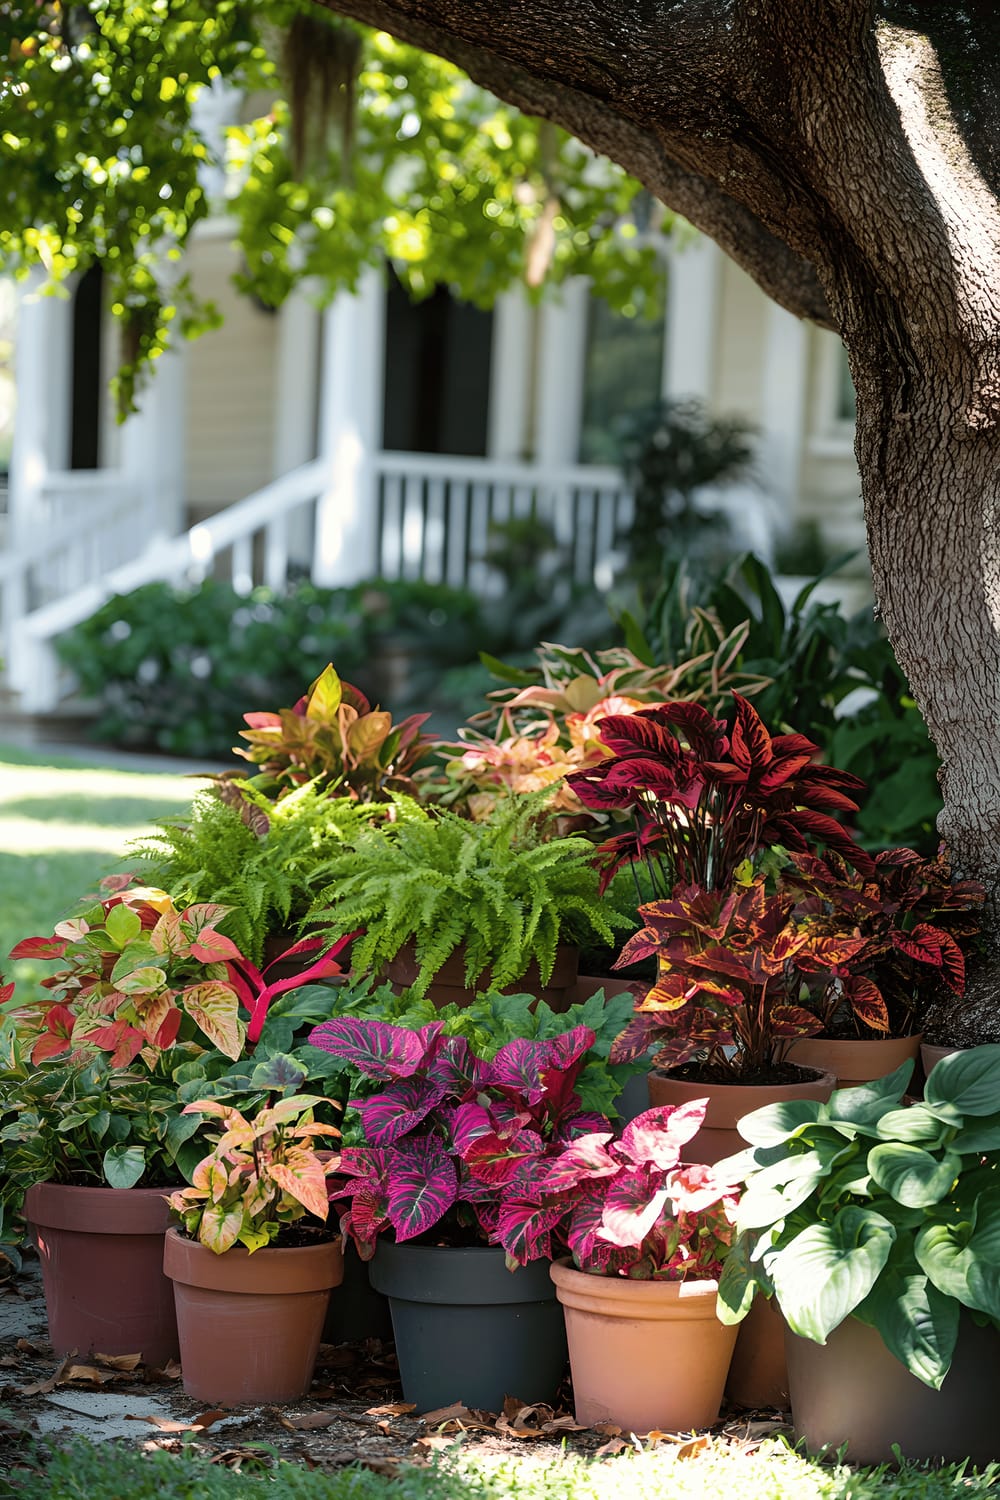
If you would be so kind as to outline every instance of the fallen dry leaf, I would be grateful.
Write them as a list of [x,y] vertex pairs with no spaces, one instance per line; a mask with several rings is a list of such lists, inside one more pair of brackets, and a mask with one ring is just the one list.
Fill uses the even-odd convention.
[[709,1447],[710,1443],[709,1437],[703,1434],[697,1437],[692,1438],[678,1445],[674,1451],[674,1456],[678,1459],[688,1459],[695,1458]]
[[415,1411],[416,1407],[414,1403],[396,1402],[368,1408],[365,1413],[366,1416],[396,1416],[405,1415]]
[[539,1438],[556,1431],[579,1431],[584,1430],[569,1413],[558,1414],[551,1406],[525,1404],[516,1398],[506,1397],[504,1403],[504,1408],[496,1423],[496,1432],[519,1439]]
[[72,1364],[65,1371],[61,1378],[60,1383],[82,1382],[103,1385],[126,1380],[131,1371],[101,1368],[96,1365],[84,1364]]
[[70,1354],[60,1362],[51,1376],[44,1380],[18,1389],[18,1395],[27,1396],[51,1393],[62,1380],[65,1372],[74,1356]]
[[125,1420],[146,1422],[161,1431],[169,1433],[205,1431],[221,1418],[228,1414],[224,1409],[213,1409],[204,1413],[188,1422],[180,1422],[154,1415],[125,1415]]
[[456,1440],[454,1435],[449,1436],[441,1433],[435,1433],[424,1435],[417,1439],[413,1446],[414,1453],[425,1456],[451,1448]]
[[134,1371],[142,1362],[141,1353],[117,1355],[108,1355],[95,1351],[93,1357],[95,1364],[104,1369],[126,1372]]
[[439,1426],[445,1423],[456,1421],[475,1420],[474,1413],[461,1402],[455,1402],[448,1406],[436,1409],[420,1415],[419,1420],[428,1426]]
[[10,1355],[5,1355],[0,1358],[0,1367],[7,1368],[14,1368],[19,1367],[20,1362],[16,1356]]
[[627,1449],[628,1445],[622,1438],[614,1438],[600,1446],[595,1452],[595,1457],[606,1456],[615,1456]]
[[19,1352],[41,1355],[48,1355],[52,1353],[52,1347],[50,1343],[42,1341],[34,1341],[21,1337],[16,1340],[15,1347]]
[[325,1428],[334,1424],[338,1419],[338,1415],[334,1413],[320,1412],[313,1412],[297,1416],[291,1416],[279,1415],[279,1421],[283,1427],[291,1431],[305,1431]]

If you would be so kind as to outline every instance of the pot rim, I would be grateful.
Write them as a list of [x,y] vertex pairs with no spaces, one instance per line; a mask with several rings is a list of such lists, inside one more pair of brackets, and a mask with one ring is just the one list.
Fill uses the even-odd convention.
[[167,1195],[184,1185],[180,1182],[175,1187],[122,1189],[105,1186],[83,1186],[53,1182],[32,1184],[25,1194],[24,1209],[25,1218],[37,1227],[93,1234],[134,1235],[164,1234],[173,1221],[167,1204]]
[[836,1076],[831,1070],[812,1065],[789,1062],[787,1065],[806,1075],[799,1081],[788,1083],[771,1082],[753,1083],[744,1083],[735,1078],[731,1081],[702,1082],[674,1077],[671,1070],[653,1066],[650,1070],[651,1074],[669,1081],[673,1086],[691,1090],[694,1097],[709,1090],[715,1092],[723,1091],[732,1092],[739,1090],[751,1096],[770,1090],[824,1087],[828,1084],[833,1088],[836,1083]]
[[374,1289],[396,1300],[441,1305],[514,1305],[553,1300],[548,1260],[533,1261],[511,1273],[506,1267],[505,1252],[501,1246],[478,1245],[461,1247],[422,1245],[379,1239],[375,1255],[369,1266],[369,1279]]
[[656,1321],[684,1319],[716,1319],[718,1281],[714,1279],[668,1280],[642,1280],[586,1273],[573,1266],[567,1256],[551,1263],[550,1276],[556,1287],[556,1295],[564,1305],[586,1313],[641,1320]]
[[343,1254],[341,1237],[337,1235],[313,1245],[284,1247],[266,1247],[251,1253],[246,1247],[236,1246],[220,1254],[185,1236],[174,1226],[168,1230],[164,1239],[163,1271],[171,1280],[202,1289],[237,1294],[289,1294],[327,1291],[340,1284],[343,1277]]

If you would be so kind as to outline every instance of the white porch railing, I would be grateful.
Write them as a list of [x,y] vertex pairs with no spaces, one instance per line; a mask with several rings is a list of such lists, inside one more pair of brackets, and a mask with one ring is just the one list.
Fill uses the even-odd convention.
[[[338,496],[328,494],[330,468],[319,459],[302,466],[174,538],[157,538],[138,496],[113,474],[50,475],[51,532],[32,547],[0,558],[0,583],[7,679],[27,712],[49,712],[73,687],[61,671],[53,644],[56,638],[93,614],[110,597],[155,582],[194,583],[212,573],[246,594],[258,583],[282,589],[292,563],[325,574],[316,548],[320,498],[336,507]],[[616,531],[631,518],[631,499],[615,470],[578,467],[547,471],[530,465],[402,453],[380,453],[371,457],[371,490],[354,501],[367,510],[368,555],[350,558],[344,577],[422,578],[487,591],[492,580],[483,559],[491,521],[532,514],[549,523],[570,554],[573,577],[607,588]],[[84,506],[84,497],[104,487],[103,503]]]

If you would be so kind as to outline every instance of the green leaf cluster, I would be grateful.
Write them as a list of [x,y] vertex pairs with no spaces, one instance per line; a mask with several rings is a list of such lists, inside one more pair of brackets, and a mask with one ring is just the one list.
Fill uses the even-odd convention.
[[423,996],[435,975],[455,949],[463,948],[466,983],[499,990],[514,985],[535,959],[544,985],[552,972],[558,942],[578,941],[596,933],[610,945],[616,928],[628,927],[628,921],[600,901],[591,843],[580,836],[544,840],[544,794],[506,799],[482,823],[471,823],[443,809],[425,809],[407,797],[393,795],[396,820],[368,828],[317,875],[326,884],[313,915],[338,936],[363,929],[352,950],[355,971],[376,973],[412,940],[420,973],[413,993]]
[[730,1324],[745,1316],[758,1289],[774,1298],[791,1330],[820,1344],[850,1315],[876,1329],[889,1351],[926,1385],[939,1389],[950,1367],[963,1310],[1000,1327],[1000,1045],[993,1043],[947,1057],[928,1076],[922,1102],[903,1105],[912,1062],[870,1085],[835,1092],[828,1103],[794,1101],[772,1105],[745,1116],[738,1127],[752,1149],[727,1164],[740,1170],[745,1186],[737,1214],[738,1239],[719,1284],[720,1318]]
[[326,797],[315,783],[307,783],[275,802],[243,781],[239,792],[253,815],[245,817],[239,807],[222,801],[213,787],[196,793],[188,816],[158,821],[156,834],[136,846],[132,852],[148,866],[149,883],[165,889],[179,907],[207,900],[231,908],[219,925],[259,967],[267,938],[283,931],[297,929],[318,895],[317,872],[342,846],[358,838],[368,820],[351,799]]

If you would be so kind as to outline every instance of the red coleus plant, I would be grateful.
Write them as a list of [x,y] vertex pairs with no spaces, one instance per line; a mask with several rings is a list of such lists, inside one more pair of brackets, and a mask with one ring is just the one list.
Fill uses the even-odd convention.
[[414,1031],[380,1022],[341,1017],[319,1025],[311,1034],[311,1042],[386,1087],[357,1103],[367,1145],[342,1149],[338,1172],[352,1180],[330,1197],[349,1202],[340,1219],[342,1232],[352,1237],[363,1260],[372,1258],[378,1234],[389,1231],[401,1242],[432,1231],[445,1237],[471,1229],[477,1238],[526,1245],[532,1230],[518,1208],[512,1215],[509,1201],[525,1161],[550,1160],[579,1135],[611,1126],[604,1116],[581,1112],[574,1084],[596,1035],[583,1025],[545,1042],[517,1039],[503,1046],[489,1062],[473,1054],[465,1037],[444,1036],[441,1021]]
[[985,889],[975,881],[954,881],[944,852],[931,860],[902,847],[877,854],[871,876],[854,872],[838,854],[794,856],[791,867],[782,873],[782,885],[798,896],[796,911],[814,933],[836,940],[846,932],[859,942],[834,964],[817,967],[808,951],[799,956],[798,967],[808,975],[820,974],[810,1003],[828,1032],[852,1026],[859,1034],[904,1035],[913,1029],[913,1016],[944,987],[960,997],[965,990],[965,957],[962,946],[980,931],[976,908],[985,900]]
[[[230,908],[202,902],[178,911],[165,891],[144,887],[130,887],[130,875],[106,879],[103,887],[114,892],[58,925],[51,937],[28,937],[13,948],[10,957],[61,960],[65,966],[40,982],[53,998],[29,1001],[14,1013],[19,1026],[37,1032],[29,1053],[34,1063],[88,1046],[110,1053],[114,1066],[129,1066],[138,1055],[152,1068],[158,1056],[180,1040],[199,1037],[233,1060],[241,1056],[248,1033],[241,1005],[250,1013],[250,1041],[258,1037],[272,996],[338,970],[329,950],[300,976],[270,984],[217,926]],[[320,945],[312,938],[288,950],[295,954]]]
[[615,1043],[611,1054],[615,1061],[633,1060],[657,1046],[657,1064],[676,1067],[695,1058],[724,1074],[750,1078],[764,1075],[780,1063],[790,1040],[820,1032],[820,1019],[799,1002],[803,983],[799,970],[808,963],[814,973],[848,963],[861,952],[865,941],[857,936],[827,935],[796,914],[794,895],[782,892],[767,895],[763,875],[726,895],[694,886],[678,887],[671,898],[639,907],[645,926],[624,945],[617,968],[655,955],[659,970],[656,982],[637,1006],[637,1014]]
[[[579,1270],[598,1275],[660,1280],[717,1279],[734,1237],[733,1218],[738,1201],[732,1181],[711,1165],[681,1165],[682,1150],[703,1124],[707,1101],[701,1098],[682,1105],[653,1108],[636,1117],[616,1139],[611,1131],[594,1132],[575,1139],[555,1160],[534,1156],[521,1166],[499,1237],[513,1266],[541,1256],[558,1254],[564,1243]],[[522,1221],[532,1226],[526,1236],[519,1227]]]
[[858,777],[812,761],[819,748],[801,735],[771,735],[751,703],[734,691],[731,720],[716,719],[697,703],[671,702],[626,716],[609,716],[601,721],[601,740],[613,753],[599,763],[567,778],[584,805],[597,810],[626,810],[632,814],[633,830],[608,840],[602,847],[605,885],[625,862],[644,859],[658,894],[667,895],[676,885],[699,886],[708,891],[730,891],[740,867],[760,850],[775,845],[807,853],[814,841],[840,852],[855,868],[870,874],[873,862],[831,814],[858,810],[853,794],[864,789]]

